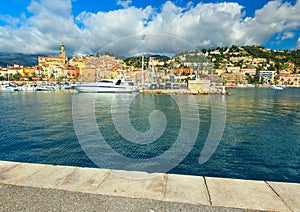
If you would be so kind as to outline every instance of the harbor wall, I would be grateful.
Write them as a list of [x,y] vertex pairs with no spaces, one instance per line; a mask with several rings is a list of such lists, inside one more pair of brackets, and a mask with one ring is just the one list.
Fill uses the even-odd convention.
[[115,211],[119,210],[126,211],[166,211],[170,210],[193,211],[203,210],[208,211],[239,211],[243,210],[276,211],[300,211],[300,183],[291,183],[247,180],[183,175],[135,172],[117,170],[50,165],[0,161],[0,193],[3,198],[0,201],[0,211],[13,210],[24,210],[44,208],[50,207],[51,211],[64,209],[76,206],[75,210],[105,210]]

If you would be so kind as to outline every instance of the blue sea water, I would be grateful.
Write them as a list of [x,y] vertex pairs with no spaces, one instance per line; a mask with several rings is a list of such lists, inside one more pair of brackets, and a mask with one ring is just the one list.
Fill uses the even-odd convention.
[[[121,168],[125,164],[115,165],[124,159],[128,159],[129,163],[123,168],[130,170],[147,170],[146,166],[151,166],[156,172],[158,167],[172,167],[166,171],[170,173],[207,176],[294,182],[300,182],[300,89],[286,89],[282,91],[274,91],[269,88],[249,88],[245,89],[232,89],[229,96],[202,96],[178,97],[185,103],[180,106],[172,96],[166,95],[135,95],[128,109],[129,126],[142,134],[157,126],[156,130],[146,136],[153,142],[137,143],[127,141],[126,136],[131,136],[131,132],[123,134],[117,129],[115,121],[126,121],[122,114],[126,112],[127,103],[123,101],[124,95],[120,94],[76,94],[65,92],[0,92],[0,160],[41,163],[87,167]],[[223,103],[226,120],[223,134],[211,157],[203,164],[199,164],[199,158],[211,129],[213,115],[218,116],[212,109],[212,97]],[[96,127],[105,141],[105,146],[91,140],[98,140],[91,134],[93,126],[87,124],[78,126],[78,123],[87,123],[90,115],[94,116]],[[184,128],[183,145],[176,146],[176,140],[182,133],[180,128]],[[92,102],[86,101],[78,102],[74,101],[80,95],[87,95]],[[153,120],[149,122],[149,115],[154,111],[161,111],[152,116]],[[100,159],[96,160],[90,155],[96,151]],[[169,152],[163,161],[161,156]],[[175,145],[178,151],[171,151]],[[121,154],[121,159],[115,159]],[[115,150],[112,154],[109,149]],[[195,140],[193,134],[197,133]]]

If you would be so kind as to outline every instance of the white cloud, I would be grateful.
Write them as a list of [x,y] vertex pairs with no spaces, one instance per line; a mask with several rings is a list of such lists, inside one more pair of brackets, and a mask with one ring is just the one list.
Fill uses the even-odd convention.
[[297,48],[300,48],[300,36],[297,41]]
[[20,22],[19,18],[17,18],[7,15],[0,15],[0,20],[10,25],[16,25]]
[[295,34],[296,33],[290,32],[284,32],[283,35],[278,39],[285,40],[294,38]]
[[202,47],[209,47],[221,45],[222,46],[238,42],[243,35],[240,29],[240,20],[243,15],[241,12],[242,7],[236,3],[232,3],[204,4],[200,3],[186,11],[182,12],[182,8],[175,6],[172,2],[167,2],[162,9],[161,13],[157,14],[153,19],[147,30],[150,32],[159,32],[174,35],[186,40],[192,43],[196,46],[204,42],[210,45]]
[[262,9],[255,11],[255,17],[246,19],[243,23],[244,30],[247,34],[247,37],[254,42],[259,44],[263,43],[267,41],[275,34],[281,33],[285,31],[299,29],[300,25],[300,1],[294,6],[288,3],[283,3],[279,0],[269,1]]
[[124,8],[128,8],[129,6],[132,2],[132,0],[128,0],[122,1],[123,0],[118,0],[117,3],[117,4],[122,6]]
[[[18,19],[11,17],[0,17],[0,19],[6,21],[8,25],[0,27],[0,51],[7,51],[31,53],[58,53],[60,43],[64,42],[69,54],[94,53],[100,49],[114,46],[114,49],[122,47],[124,51],[131,51],[132,55],[136,50],[154,52],[172,51],[177,51],[185,45],[190,48],[206,48],[220,46],[243,45],[262,44],[275,35],[281,35],[282,40],[289,39],[295,36],[294,32],[300,28],[300,0],[294,5],[278,0],[270,1],[262,8],[256,11],[254,17],[245,17],[242,5],[233,2],[215,3],[200,3],[194,6],[190,3],[185,8],[177,6],[170,1],[165,2],[159,11],[150,6],[143,8],[129,7],[131,0],[118,0],[118,4],[123,5],[123,9],[106,12],[100,11],[96,13],[83,12],[75,18],[72,13],[72,0],[32,0],[27,9],[30,13],[30,17],[22,17]],[[146,33],[145,38],[139,35]]]

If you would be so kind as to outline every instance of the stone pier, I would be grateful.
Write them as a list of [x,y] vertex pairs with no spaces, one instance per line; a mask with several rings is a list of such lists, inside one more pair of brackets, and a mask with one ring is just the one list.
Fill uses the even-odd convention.
[[300,183],[291,183],[247,180],[167,174],[152,174],[141,172],[134,172],[104,169],[75,167],[0,161],[0,211],[146,211],[150,212],[155,211],[300,211]]

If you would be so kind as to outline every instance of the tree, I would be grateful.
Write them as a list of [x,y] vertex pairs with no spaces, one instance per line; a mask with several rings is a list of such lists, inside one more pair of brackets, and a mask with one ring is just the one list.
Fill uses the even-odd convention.
[[12,76],[12,79],[16,81],[19,81],[21,77],[21,74],[17,72],[17,73]]

